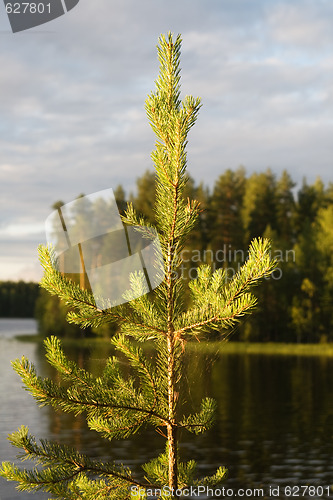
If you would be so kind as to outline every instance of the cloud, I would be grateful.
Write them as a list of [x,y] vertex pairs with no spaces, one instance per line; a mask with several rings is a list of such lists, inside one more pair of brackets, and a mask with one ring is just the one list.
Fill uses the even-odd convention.
[[318,50],[331,50],[333,41],[332,21],[333,11],[333,4],[324,0],[304,0],[296,2],[277,2],[268,13],[267,20],[267,25],[271,32],[271,36],[277,43],[286,45],[293,50],[300,49],[304,49],[310,52],[315,52],[318,57]]
[[[80,193],[87,194],[122,183],[127,193],[135,188],[135,179],[152,166],[150,158],[154,137],[145,117],[144,98],[153,89],[158,67],[155,48],[159,34],[170,30],[183,35],[182,67],[182,86],[184,93],[202,96],[203,106],[189,142],[189,172],[198,182],[203,179],[211,185],[225,168],[235,168],[243,162],[251,172],[271,165],[278,172],[287,168],[298,182],[306,174],[310,180],[319,173],[325,181],[331,180],[331,124],[333,59],[331,55],[333,31],[332,3],[319,0],[299,0],[293,3],[273,0],[207,0],[160,1],[152,0],[114,2],[99,0],[99,2],[82,2],[66,15],[38,29],[13,35],[8,30],[7,18],[0,16],[2,51],[0,57],[2,72],[0,78],[0,227],[42,224],[49,213],[51,204],[57,200],[70,201]],[[27,268],[32,254],[32,242],[21,234],[21,256],[26,256]],[[1,240],[2,260],[10,258],[10,244]],[[18,250],[17,239],[11,243]],[[0,264],[0,278],[4,267]]]

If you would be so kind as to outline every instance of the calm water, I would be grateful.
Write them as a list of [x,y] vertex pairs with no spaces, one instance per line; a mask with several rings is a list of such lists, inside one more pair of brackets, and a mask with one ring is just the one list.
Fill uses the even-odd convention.
[[[184,381],[189,390],[188,405],[197,408],[202,396],[211,395],[218,400],[218,419],[213,430],[198,438],[185,433],[182,437],[181,451],[184,459],[195,458],[200,465],[199,474],[204,475],[213,473],[220,464],[229,467],[229,477],[224,486],[232,489],[264,487],[268,499],[269,486],[280,487],[280,498],[286,498],[281,493],[283,487],[307,485],[324,486],[333,485],[333,358],[295,357],[244,355],[228,355],[214,356],[191,352],[186,361],[187,369]],[[15,452],[7,442],[6,436],[23,424],[27,425],[33,434],[72,445],[92,456],[117,459],[131,466],[136,472],[140,473],[140,464],[157,455],[164,447],[163,439],[153,432],[148,431],[131,441],[109,443],[99,439],[98,435],[86,429],[84,419],[56,413],[50,408],[39,409],[30,395],[21,389],[21,381],[11,368],[9,361],[25,354],[36,366],[40,375],[49,376],[54,374],[43,358],[43,348],[37,344],[15,339],[15,335],[35,332],[35,323],[31,320],[0,320],[0,460],[15,460]],[[89,349],[67,348],[68,355],[95,373],[101,369],[105,357],[111,353],[105,345]],[[48,499],[50,495],[17,493],[12,484],[0,479],[0,500]],[[321,498],[316,496],[305,495],[301,498]],[[328,498],[326,490],[322,498]],[[333,490],[329,493],[333,499]]]

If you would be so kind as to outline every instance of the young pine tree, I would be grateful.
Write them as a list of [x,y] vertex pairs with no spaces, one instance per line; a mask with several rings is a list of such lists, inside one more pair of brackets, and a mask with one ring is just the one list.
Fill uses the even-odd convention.
[[[69,315],[68,320],[83,327],[99,325],[109,321],[119,322],[118,334],[111,341],[117,350],[127,358],[134,374],[125,376],[121,371],[116,357],[107,359],[104,371],[97,378],[66,357],[57,337],[48,338],[45,342],[47,360],[56,368],[62,381],[58,383],[38,376],[33,365],[24,357],[13,362],[13,367],[21,377],[26,387],[40,405],[50,405],[59,410],[77,414],[85,413],[89,428],[100,433],[105,439],[128,438],[149,425],[166,435],[166,450],[155,459],[143,465],[143,478],[134,476],[130,469],[119,464],[92,459],[70,448],[44,440],[37,441],[24,426],[8,437],[12,444],[21,450],[20,458],[34,460],[39,467],[31,470],[21,469],[7,461],[2,464],[1,475],[18,483],[18,490],[43,490],[51,493],[55,499],[77,500],[144,499],[151,488],[161,488],[160,499],[176,499],[187,485],[202,485],[213,486],[224,480],[226,469],[220,466],[214,475],[199,480],[195,478],[195,461],[181,462],[179,454],[179,433],[181,429],[198,434],[210,428],[214,420],[215,402],[209,398],[203,399],[200,410],[190,415],[184,414],[180,383],[183,367],[182,361],[188,340],[214,330],[227,332],[240,318],[254,308],[256,299],[249,290],[273,270],[274,264],[270,259],[268,242],[260,239],[253,241],[249,250],[249,258],[232,280],[227,283],[222,269],[213,273],[208,266],[199,267],[197,279],[190,281],[191,302],[187,309],[183,302],[185,283],[177,273],[186,239],[198,219],[199,205],[196,201],[185,200],[183,195],[186,182],[186,149],[188,133],[196,120],[201,101],[188,96],[180,101],[180,35],[175,39],[170,35],[160,37],[158,49],[160,68],[155,91],[146,100],[147,116],[157,137],[156,148],[152,155],[157,174],[155,216],[157,229],[163,254],[164,280],[152,295],[144,295],[127,303],[102,311],[96,307],[93,295],[65,277],[55,268],[53,252],[45,247],[40,249],[41,262],[45,270],[42,286],[51,293],[58,296],[74,309]],[[129,204],[122,221],[146,233],[151,227]],[[155,363],[151,362],[140,345],[148,339],[154,343]],[[131,278],[133,291],[141,290],[143,275],[137,274]],[[132,486],[140,488],[135,492]]]

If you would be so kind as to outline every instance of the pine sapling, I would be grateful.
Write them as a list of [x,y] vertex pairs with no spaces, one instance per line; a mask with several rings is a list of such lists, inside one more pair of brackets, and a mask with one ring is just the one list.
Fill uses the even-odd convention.
[[[42,440],[38,443],[25,426],[9,436],[11,443],[21,450],[19,458],[34,460],[40,467],[30,470],[22,469],[8,462],[2,464],[1,475],[16,482],[20,491],[48,491],[57,499],[75,500],[146,499],[154,488],[161,493],[157,496],[162,500],[178,499],[185,487],[203,485],[212,487],[222,482],[226,475],[226,469],[220,466],[213,475],[200,479],[196,478],[196,463],[192,460],[182,463],[179,451],[179,431],[183,429],[195,434],[203,433],[213,425],[216,402],[210,398],[203,399],[199,411],[189,415],[184,412],[181,379],[187,342],[216,330],[223,336],[246,314],[250,313],[256,305],[256,298],[250,291],[263,278],[269,276],[275,266],[270,257],[268,240],[255,239],[250,246],[248,259],[236,275],[229,281],[221,268],[213,272],[207,264],[199,267],[197,277],[186,285],[180,273],[181,255],[189,234],[196,224],[200,209],[198,201],[185,200],[184,191],[187,179],[186,170],[187,163],[186,150],[188,134],[195,122],[201,105],[199,99],[188,96],[182,101],[180,97],[180,60],[181,38],[170,33],[159,38],[158,53],[160,72],[156,82],[156,89],[146,100],[147,115],[157,139],[152,158],[156,171],[156,193],[155,216],[156,224],[154,228],[129,204],[122,219],[124,224],[133,226],[149,238],[150,228],[158,233],[163,256],[163,282],[154,292],[105,310],[97,307],[93,295],[64,276],[55,265],[55,255],[51,248],[40,247],[40,259],[45,271],[41,284],[49,292],[60,297],[72,310],[68,315],[68,321],[84,327],[96,327],[108,322],[117,322],[119,332],[110,340],[117,351],[127,358],[132,375],[122,373],[118,357],[111,357],[106,360],[104,371],[97,377],[67,358],[62,348],[60,340],[53,336],[45,340],[47,361],[59,372],[60,383],[38,376],[34,366],[24,357],[13,362],[13,367],[21,377],[26,388],[41,406],[50,405],[60,411],[85,414],[89,428],[108,440],[130,438],[144,428],[151,427],[166,435],[166,449],[158,457],[143,465],[143,477],[138,477],[127,467],[115,463],[93,459],[69,447]],[[144,273],[136,273],[131,276],[131,290],[135,297],[143,289]],[[148,357],[143,345],[148,339],[153,343],[155,354],[154,362]],[[189,304],[184,303],[185,285],[190,288],[191,300]]]

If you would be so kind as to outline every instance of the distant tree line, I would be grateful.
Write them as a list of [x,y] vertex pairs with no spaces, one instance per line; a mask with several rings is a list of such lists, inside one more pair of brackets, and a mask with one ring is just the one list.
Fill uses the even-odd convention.
[[39,295],[39,285],[32,282],[27,283],[22,281],[15,282],[11,281],[0,281],[0,317],[4,317],[9,318],[13,317],[22,318],[34,317],[36,300]]
[[[186,197],[200,200],[202,211],[197,229],[193,233],[189,246],[183,251],[183,264],[181,270],[185,279],[193,279],[199,264],[206,262],[216,268],[224,267],[229,280],[246,258],[247,249],[252,239],[259,236],[269,237],[273,243],[272,253],[279,263],[273,277],[257,289],[259,309],[234,332],[233,338],[246,341],[272,341],[305,342],[333,341],[333,183],[325,186],[320,177],[311,186],[305,180],[296,192],[295,184],[286,170],[278,179],[270,169],[263,172],[247,175],[243,167],[234,170],[226,170],[216,181],[211,190],[202,184],[196,185],[192,178],[188,179]],[[137,182],[137,193],[127,195],[121,185],[114,191],[119,210],[122,213],[128,200],[132,201],[135,207],[150,222],[154,223],[155,178],[153,172],[147,171]],[[55,297],[49,297],[44,291],[38,302],[38,316],[42,332],[66,333],[65,312],[66,308],[58,303]],[[71,334],[76,335],[77,331],[71,327]],[[54,206],[61,206],[62,202],[57,202]]]

